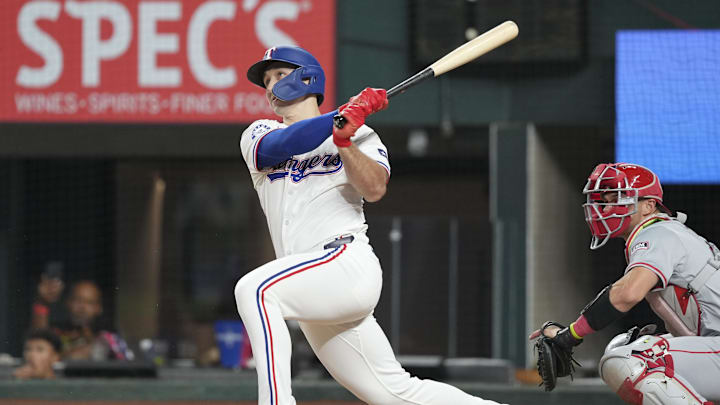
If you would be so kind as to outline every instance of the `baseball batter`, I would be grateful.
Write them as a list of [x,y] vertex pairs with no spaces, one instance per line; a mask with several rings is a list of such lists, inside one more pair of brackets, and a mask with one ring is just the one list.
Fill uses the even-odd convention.
[[[364,124],[366,117],[385,108],[388,103],[385,90],[367,88],[337,110],[323,115],[318,108],[323,100],[325,77],[321,66],[311,54],[299,47],[273,47],[247,71],[248,80],[265,89],[269,104],[282,121],[260,120],[251,124],[242,134],[240,147],[266,217],[277,259],[250,272],[236,284],[235,295],[238,309],[250,337],[258,374],[259,404],[278,405],[296,404],[292,395],[290,368],[291,342],[285,319],[297,320],[315,353],[333,377],[360,399],[371,404],[497,404],[467,394],[452,386],[409,376],[396,360],[388,341],[372,314],[381,292],[382,277],[380,264],[369,243],[363,211],[363,201],[377,202],[384,196],[391,169],[387,150],[376,133]],[[332,117],[339,112],[348,121],[342,129],[333,128]]]
[[651,171],[639,165],[616,163],[598,165],[591,174],[583,191],[586,196],[585,217],[592,234],[591,249],[597,249],[613,237],[622,237],[626,240],[625,255],[628,264],[621,278],[601,291],[585,308],[578,319],[565,329],[551,322],[532,334],[531,339],[543,335],[551,337],[556,350],[572,351],[572,347],[581,343],[584,336],[605,327],[628,311],[645,297],[652,309],[663,319],[670,334],[660,336],[638,333],[636,329],[615,337],[608,345],[599,365],[599,372],[604,381],[628,403],[639,405],[709,405],[709,399],[720,400],[720,271],[720,253],[714,244],[698,235],[684,224],[686,216],[680,212],[674,218],[662,203],[663,193],[658,177]]

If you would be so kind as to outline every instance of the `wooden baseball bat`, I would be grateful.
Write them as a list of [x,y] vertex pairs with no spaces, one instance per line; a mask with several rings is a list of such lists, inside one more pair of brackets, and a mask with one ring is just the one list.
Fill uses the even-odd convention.
[[[517,37],[519,31],[515,22],[511,21],[507,21],[460,46],[438,60],[426,68],[391,88],[387,92],[387,97],[390,98],[405,91],[411,87],[416,85],[431,77],[436,77],[465,64],[485,54]],[[334,125],[338,128],[342,128],[346,121],[340,114],[334,116]]]

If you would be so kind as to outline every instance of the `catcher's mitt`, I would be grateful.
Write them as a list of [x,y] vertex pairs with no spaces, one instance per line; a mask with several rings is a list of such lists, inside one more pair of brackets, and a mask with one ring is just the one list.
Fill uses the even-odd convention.
[[[568,328],[555,322],[547,322],[540,328],[540,334],[535,343],[535,349],[537,353],[537,368],[542,381],[540,385],[543,386],[545,391],[551,391],[556,387],[557,377],[573,376],[574,371],[574,364],[580,365],[573,357],[573,347],[578,345],[583,342],[573,337]],[[555,326],[562,329],[558,332],[556,336],[552,338],[545,336],[544,331],[548,326]]]

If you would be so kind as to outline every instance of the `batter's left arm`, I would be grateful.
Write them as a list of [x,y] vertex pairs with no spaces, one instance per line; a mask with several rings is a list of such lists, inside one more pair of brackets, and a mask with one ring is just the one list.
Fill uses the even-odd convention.
[[385,195],[386,189],[386,185],[389,179],[389,175],[387,170],[360,150],[354,143],[349,146],[338,148],[346,173],[350,182],[360,193],[366,201],[371,202],[379,201]]

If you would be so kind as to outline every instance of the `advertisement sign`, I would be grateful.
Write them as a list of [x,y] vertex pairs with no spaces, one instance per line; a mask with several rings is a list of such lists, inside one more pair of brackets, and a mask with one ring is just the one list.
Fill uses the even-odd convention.
[[249,66],[261,59],[267,47],[296,44],[313,53],[324,67],[327,79],[323,113],[334,108],[335,52],[335,4],[333,0],[24,0],[3,0],[0,6],[0,122],[247,122],[273,116],[262,89],[250,83],[245,76]]

